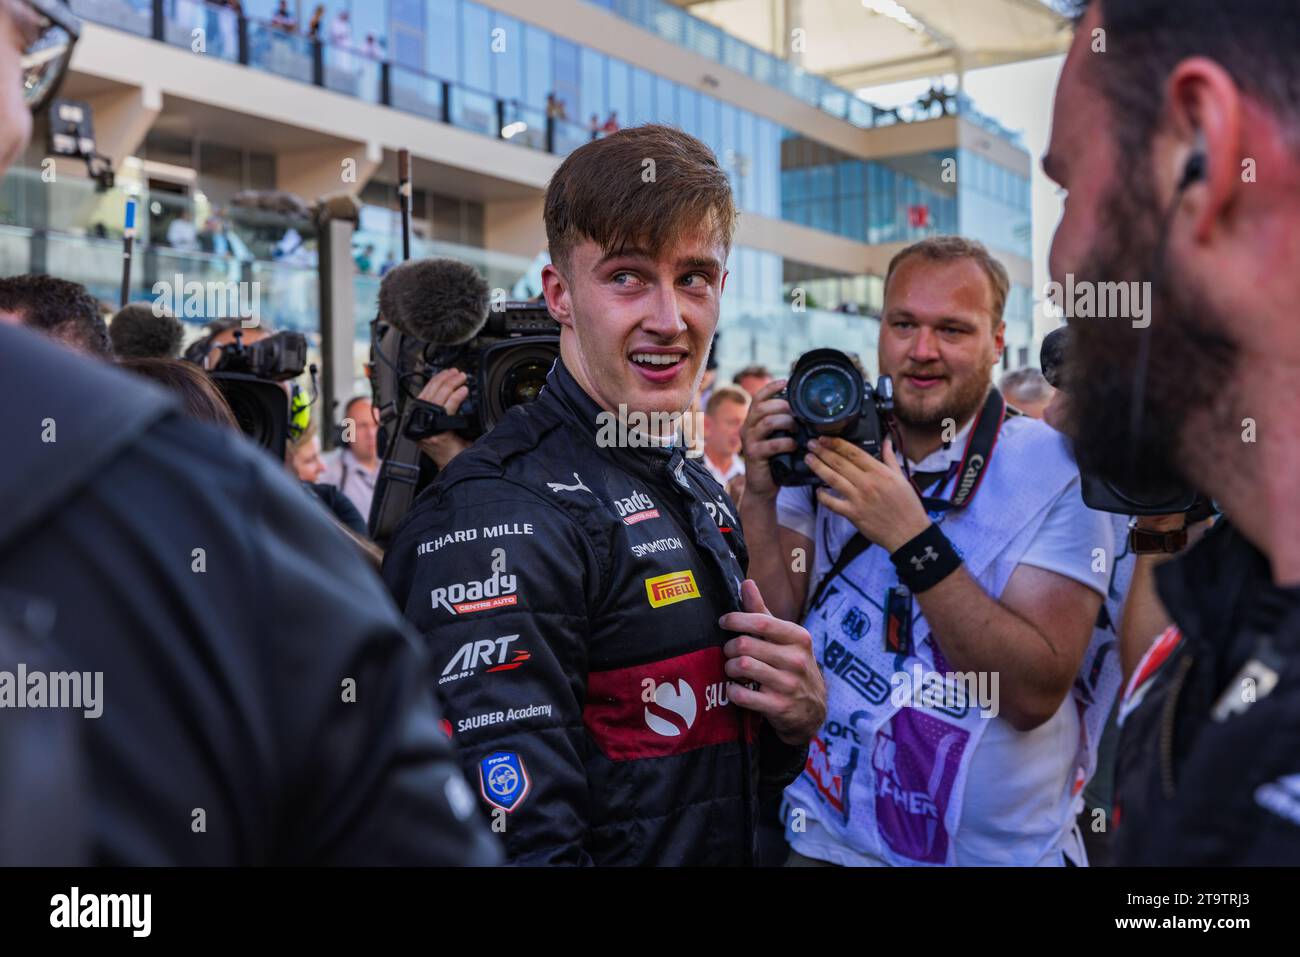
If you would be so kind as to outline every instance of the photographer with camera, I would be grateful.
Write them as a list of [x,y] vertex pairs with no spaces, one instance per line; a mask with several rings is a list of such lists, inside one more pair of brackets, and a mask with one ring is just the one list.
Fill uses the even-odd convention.
[[400,525],[385,556],[384,576],[399,604],[424,635],[441,670],[437,685],[465,769],[474,779],[514,863],[754,864],[759,794],[784,787],[804,764],[807,742],[824,716],[824,687],[802,627],[770,617],[753,582],[745,582],[746,549],[730,502],[699,461],[686,459],[677,428],[698,387],[718,318],[735,215],[731,186],[712,152],[695,138],[669,127],[646,124],[585,144],[565,158],[547,188],[545,222],[552,263],[542,272],[547,306],[560,326],[560,353],[537,400],[511,408],[489,432],[455,458]]
[[[744,429],[747,485],[742,513],[753,549],[753,573],[776,615],[805,622],[828,683],[828,714],[803,775],[786,791],[786,825],[795,863],[861,864],[1054,865],[1086,863],[1073,815],[1077,792],[1092,769],[1098,737],[1118,684],[1111,630],[1094,627],[1108,584],[1114,534],[1108,517],[1083,507],[1077,471],[1062,437],[1038,421],[1010,412],[991,381],[1003,345],[1003,313],[1009,282],[1005,269],[977,242],[937,236],[900,251],[888,267],[878,357],[883,383],[873,392],[852,365],[820,350],[797,363],[789,384],[774,382],[759,390]],[[851,422],[839,415],[845,409],[860,410]]]
[[[1070,193],[1050,256],[1053,279],[1082,283],[1147,284],[1150,306],[1143,322],[1071,318],[1066,381],[1071,397],[1067,422],[1081,466],[1143,489],[1183,482],[1212,498],[1226,515],[1193,547],[1152,569],[1160,604],[1148,607],[1148,629],[1163,624],[1161,605],[1174,624],[1137,665],[1123,700],[1116,787],[1118,863],[1176,865],[1293,864],[1300,860],[1300,513],[1296,500],[1300,335],[1295,326],[1300,254],[1300,62],[1300,18],[1293,0],[1249,0],[1229,5],[1213,0],[1094,0],[1086,5],[1059,82],[1046,172]],[[1186,529],[1144,529],[1147,549],[1178,553],[1185,545]],[[1107,53],[1094,53],[1090,38],[1105,34]]]

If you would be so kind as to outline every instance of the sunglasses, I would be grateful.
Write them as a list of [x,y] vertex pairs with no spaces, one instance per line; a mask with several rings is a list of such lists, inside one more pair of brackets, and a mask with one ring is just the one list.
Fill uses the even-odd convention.
[[61,0],[8,0],[12,5],[24,5],[35,15],[38,34],[22,53],[24,100],[33,112],[41,111],[50,102],[66,74],[74,46],[81,32],[81,22]]

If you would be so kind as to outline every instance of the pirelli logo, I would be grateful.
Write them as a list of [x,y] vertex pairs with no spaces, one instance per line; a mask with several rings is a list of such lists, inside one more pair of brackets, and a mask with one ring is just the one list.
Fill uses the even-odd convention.
[[656,608],[682,601],[701,597],[691,570],[675,572],[645,580],[646,590],[650,605]]

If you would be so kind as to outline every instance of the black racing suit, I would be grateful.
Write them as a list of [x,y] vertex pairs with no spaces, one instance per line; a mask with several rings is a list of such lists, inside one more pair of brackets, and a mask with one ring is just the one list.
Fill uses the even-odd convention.
[[1300,863],[1300,589],[1275,587],[1267,559],[1226,521],[1220,521],[1192,551],[1156,569],[1159,595],[1183,637],[1146,682],[1147,661],[1138,670],[1139,703],[1123,720],[1116,769],[1114,859],[1120,865],[1271,865]]
[[807,750],[783,745],[763,717],[729,703],[722,645],[732,636],[717,625],[722,614],[738,609],[747,556],[733,504],[702,465],[685,457],[682,449],[610,447],[615,427],[558,360],[538,401],[512,409],[495,429],[455,460],[417,502],[394,536],[385,560],[383,577],[434,653],[439,695],[465,770],[487,805],[514,863],[681,864],[744,864],[754,862],[758,788],[782,788],[800,772]]

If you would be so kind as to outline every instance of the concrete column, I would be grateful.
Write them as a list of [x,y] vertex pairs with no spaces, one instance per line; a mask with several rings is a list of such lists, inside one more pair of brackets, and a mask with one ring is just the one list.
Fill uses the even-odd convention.
[[93,112],[97,151],[108,157],[114,169],[118,171],[126,158],[136,153],[162,109],[162,94],[157,86],[149,85],[141,88],[105,93],[86,99]]
[[378,142],[371,141],[364,143],[349,143],[277,154],[277,187],[296,194],[310,204],[321,196],[342,192],[357,197],[382,163],[383,151]]
[[543,218],[544,196],[540,192],[537,196],[518,199],[488,201],[485,205],[484,218],[484,246],[491,251],[515,255],[531,259],[547,247]]
[[329,218],[321,228],[320,262],[321,344],[321,419],[320,440],[324,448],[330,445],[332,432],[327,426],[333,424],[344,402],[350,398],[354,376],[353,365],[353,347],[357,322],[354,280],[355,270],[351,252],[352,238],[357,223],[345,217]]

